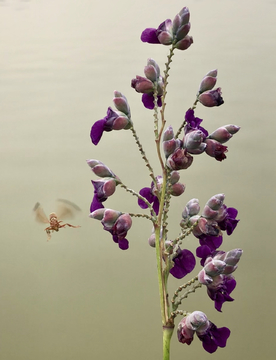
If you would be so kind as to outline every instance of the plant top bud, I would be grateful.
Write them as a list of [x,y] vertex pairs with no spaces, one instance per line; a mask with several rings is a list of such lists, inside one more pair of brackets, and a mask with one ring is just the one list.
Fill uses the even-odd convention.
[[130,108],[128,102],[126,98],[122,93],[118,91],[114,91],[114,96],[113,100],[114,104],[117,109],[118,110],[125,114],[129,119],[131,115],[130,112]]
[[100,161],[95,159],[89,159],[91,160],[86,160],[87,164],[90,166],[92,171],[98,176],[103,178],[108,177],[117,178],[115,174],[104,164]]
[[198,91],[198,94],[200,94],[208,90],[212,90],[215,85],[217,80],[217,70],[213,70],[209,72],[208,72],[202,80]]

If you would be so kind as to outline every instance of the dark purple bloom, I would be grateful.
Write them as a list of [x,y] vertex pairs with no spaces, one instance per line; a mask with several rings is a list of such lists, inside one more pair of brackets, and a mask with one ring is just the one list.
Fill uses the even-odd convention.
[[141,35],[141,40],[148,43],[153,44],[158,44],[169,45],[173,44],[174,47],[180,50],[186,50],[193,42],[193,37],[186,35],[189,33],[191,25],[189,21],[190,15],[188,7],[184,7],[175,17],[173,21],[169,19],[166,20],[159,25],[158,28],[148,28],[143,31]]
[[205,262],[205,261],[209,255],[210,257],[214,251],[221,246],[223,239],[222,235],[216,236],[212,236],[203,234],[198,237],[199,239],[200,246],[196,250],[196,256],[202,259],[201,260],[200,262],[203,267]]
[[[159,209],[159,201],[157,196],[153,194],[154,190],[154,184],[152,181],[151,186],[151,188],[147,187],[141,189],[139,193],[142,196],[147,199],[150,204],[153,204],[153,210],[155,211],[156,215],[158,215]],[[142,199],[138,199],[138,205],[143,209],[149,208],[148,207],[148,206]]]
[[115,179],[111,178],[105,178],[107,179],[98,180],[94,181],[94,180],[91,181],[94,187],[94,195],[90,208],[90,212],[94,212],[93,211],[103,207],[102,202],[106,201],[108,197],[112,195],[115,191],[116,187],[117,184]]
[[[144,105],[147,109],[154,109],[154,97],[153,93],[144,93],[142,96],[142,101]],[[157,103],[158,107],[161,107],[162,105],[162,97],[163,96],[159,95],[157,97]]]
[[186,123],[184,130],[185,134],[187,134],[187,133],[195,130],[199,130],[204,134],[205,138],[208,136],[208,131],[202,127],[200,125],[203,120],[199,118],[194,116],[194,110],[190,109],[188,109],[185,115],[185,119]]
[[231,235],[236,227],[239,221],[240,220],[236,220],[236,219],[238,212],[235,208],[227,208],[227,214],[225,218],[220,222],[218,222],[218,224],[221,229],[222,230],[226,231],[227,235]]
[[107,115],[102,119],[95,122],[92,127],[91,129],[90,136],[93,144],[96,145],[98,144],[101,138],[104,131],[108,132],[114,130],[118,130],[126,128],[129,125],[130,121],[128,117],[123,115],[118,114],[117,112],[113,111],[111,107],[109,107],[107,111]]
[[193,254],[193,253],[186,249],[182,250],[181,250],[175,258],[173,258],[174,263],[174,267],[170,270],[170,272],[175,278],[180,279],[187,275],[189,273],[194,269],[196,262],[195,258]]
[[220,276],[214,278],[213,282],[209,285],[207,285],[207,292],[209,297],[214,301],[215,307],[217,311],[221,312],[221,309],[224,302],[229,301],[234,301],[234,299],[230,296],[231,292],[235,289],[236,285],[236,281],[235,280],[230,274],[230,276],[222,275],[218,275]]
[[111,234],[114,242],[117,243],[120,249],[124,250],[128,249],[128,240],[125,238],[129,229],[131,228],[132,222],[130,215],[126,213],[122,214],[123,213],[110,209],[101,208],[94,211],[90,214],[90,217],[101,221],[103,228]]
[[[172,43],[172,39],[169,34],[168,30],[171,25],[171,20],[167,19],[167,20],[163,22],[159,25],[157,29],[153,28],[147,28],[142,32],[141,37],[142,42],[145,42],[153,44],[161,44],[161,43],[158,37],[161,35],[161,40],[166,34],[166,45],[168,45]],[[165,44],[163,40],[162,42],[164,44]]]
[[204,332],[201,332],[197,331],[197,335],[198,337],[202,342],[203,347],[207,352],[212,353],[216,351],[218,347],[225,347],[226,345],[227,340],[230,335],[230,331],[227,327],[217,328],[213,323],[209,321],[210,325]]

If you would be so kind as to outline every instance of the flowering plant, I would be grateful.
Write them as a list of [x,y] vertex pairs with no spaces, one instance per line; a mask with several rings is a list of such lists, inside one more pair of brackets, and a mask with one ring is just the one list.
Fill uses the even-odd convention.
[[[188,201],[184,207],[180,221],[180,232],[177,238],[170,240],[168,230],[168,216],[172,196],[182,196],[186,186],[180,182],[180,171],[190,168],[196,155],[206,154],[218,161],[226,160],[227,146],[223,145],[241,128],[232,124],[222,126],[210,133],[201,126],[203,120],[195,116],[195,110],[198,103],[208,107],[220,106],[224,102],[220,88],[214,89],[217,79],[217,70],[209,71],[202,79],[193,106],[186,111],[184,118],[176,132],[170,124],[167,128],[165,117],[167,88],[170,66],[175,51],[188,49],[193,43],[193,39],[190,35],[190,12],[186,6],[172,20],[167,19],[156,28],[147,28],[142,32],[141,41],[149,43],[170,46],[163,77],[157,63],[150,57],[144,69],[144,76],[136,76],[131,82],[131,87],[141,94],[144,107],[153,110],[153,126],[157,155],[160,165],[160,175],[156,175],[146,155],[135,130],[128,101],[122,93],[115,91],[113,100],[116,111],[109,107],[106,116],[93,124],[90,135],[93,145],[98,144],[104,132],[116,130],[129,130],[133,136],[151,177],[151,184],[138,192],[128,188],[112,170],[100,161],[93,158],[86,161],[99,180],[92,180],[94,194],[90,209],[90,217],[101,221],[104,229],[110,233],[114,242],[123,250],[129,249],[129,241],[125,238],[132,225],[132,219],[136,217],[144,218],[152,223],[154,229],[148,239],[150,247],[155,247],[163,334],[163,360],[170,359],[170,342],[175,326],[175,319],[179,314],[183,317],[177,327],[177,336],[180,343],[191,345],[195,333],[208,353],[213,353],[220,347],[225,347],[231,331],[226,327],[219,328],[208,319],[206,314],[195,309],[190,312],[179,309],[183,301],[191,293],[205,286],[209,297],[214,303],[215,309],[220,312],[223,304],[234,300],[230,295],[237,284],[233,276],[242,253],[241,248],[228,251],[218,250],[223,241],[223,234],[231,235],[238,224],[237,210],[224,204],[225,194],[217,194],[211,197],[200,212],[199,200],[195,198]],[[140,207],[149,213],[125,213],[104,207],[104,203],[116,190],[119,185],[137,198]],[[196,258],[190,250],[182,248],[182,242],[188,235],[193,235],[200,242],[195,254],[200,260],[201,268],[197,276],[179,286],[172,296],[169,296],[167,286],[170,275],[181,280],[193,270],[196,264]]]

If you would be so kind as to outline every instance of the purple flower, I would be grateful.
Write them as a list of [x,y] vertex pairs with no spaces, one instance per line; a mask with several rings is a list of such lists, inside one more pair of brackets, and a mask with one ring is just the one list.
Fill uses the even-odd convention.
[[[151,110],[154,109],[154,97],[153,93],[149,94],[150,93],[144,93],[142,96],[142,100],[143,104],[146,108]],[[162,97],[163,96],[159,95],[157,97],[157,103],[158,107],[161,107],[162,105]]]
[[233,208],[227,208],[227,211],[226,209],[227,214],[225,218],[220,222],[218,222],[220,229],[226,231],[227,235],[231,235],[236,227],[239,221],[240,220],[236,220],[237,215],[238,213],[237,209]]
[[101,138],[104,131],[108,132],[114,130],[128,129],[130,127],[131,123],[130,119],[125,115],[122,115],[115,111],[114,112],[110,106],[107,111],[107,115],[102,119],[95,122],[91,129],[90,136],[93,144],[96,145],[98,144]]
[[193,42],[193,38],[187,35],[189,32],[191,26],[189,22],[190,14],[188,8],[184,7],[175,17],[173,21],[168,19],[164,21],[156,28],[147,28],[142,32],[141,36],[141,40],[148,43],[153,44],[158,44],[169,45],[173,44],[174,47],[180,50],[186,50]]
[[93,180],[91,181],[94,187],[94,195],[90,208],[90,212],[94,212],[93,211],[103,207],[102,202],[106,201],[108,197],[112,195],[115,191],[117,183],[115,179],[111,178],[106,178],[102,180]]
[[128,244],[128,240],[125,238],[129,229],[130,229],[132,224],[132,220],[129,214],[123,214],[120,212],[111,209],[101,208],[94,211],[90,214],[90,217],[101,221],[104,229],[105,230],[111,233],[114,242],[117,243],[120,249],[124,250],[128,249],[129,245]]
[[203,120],[199,118],[194,116],[194,110],[190,109],[188,109],[185,115],[185,119],[186,123],[184,130],[185,134],[186,134],[189,132],[196,130],[202,130],[200,131],[204,134],[205,138],[208,136],[208,131],[202,127],[200,125]]
[[205,142],[207,145],[205,149],[206,154],[210,156],[215,158],[217,161],[221,161],[227,158],[225,154],[228,150],[227,146],[222,145],[222,144],[215,140],[210,139],[206,139]]
[[[154,194],[156,194],[156,189],[153,182],[152,181],[150,189],[149,187],[142,188],[139,192],[139,194],[145,198],[153,207],[154,212],[155,210],[156,215],[158,215],[159,209],[159,202],[158,197]],[[148,207],[148,206],[143,200],[139,198],[138,201],[138,205],[143,209],[149,208]],[[161,181],[162,177],[157,177],[157,183]]]
[[193,313],[189,314],[181,320],[178,325],[177,332],[178,339],[181,343],[185,343],[190,345],[193,340],[194,333],[196,333],[198,337],[202,343],[203,347],[207,352],[212,353],[216,351],[218,347],[225,347],[227,340],[230,335],[230,331],[227,327],[217,328],[212,322],[208,320],[207,315],[200,311],[194,311]]
[[231,292],[235,289],[236,285],[236,282],[233,276],[229,275],[228,276],[223,274],[214,278],[212,283],[207,285],[207,292],[209,297],[214,301],[215,307],[217,311],[221,312],[221,309],[224,302],[229,301],[234,301],[234,299],[230,296]]
[[174,263],[174,267],[170,270],[170,272],[175,278],[180,279],[187,275],[189,273],[194,269],[196,262],[193,253],[186,249],[182,250],[180,250],[178,254],[175,258],[173,258]]
[[163,78],[160,74],[160,69],[158,65],[154,59],[150,58],[147,60],[147,64],[144,68],[144,73],[146,77],[142,77],[137,75],[135,79],[132,79],[131,83],[131,87],[135,89],[138,93],[142,93],[142,101],[145,107],[149,109],[154,109],[155,104],[154,101],[154,92],[156,88],[157,100],[157,104],[159,107],[162,106],[162,97],[164,84],[163,82]]
[[205,262],[205,261],[209,255],[210,257],[214,251],[221,246],[223,239],[222,235],[216,236],[212,236],[203,234],[198,237],[199,239],[200,246],[196,249],[196,256],[202,259],[201,260],[200,262],[203,267]]
[[227,327],[217,328],[210,320],[209,322],[209,328],[205,329],[202,331],[198,328],[197,335],[201,342],[202,341],[203,348],[208,352],[210,353],[214,353],[217,349],[219,347],[225,347],[226,345],[227,340],[230,335],[230,331]]

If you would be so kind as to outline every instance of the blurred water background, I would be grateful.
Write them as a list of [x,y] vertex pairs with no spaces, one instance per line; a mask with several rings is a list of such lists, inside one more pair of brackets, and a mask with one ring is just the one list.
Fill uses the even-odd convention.
[[[150,178],[129,131],[105,133],[97,148],[92,144],[89,136],[91,125],[105,116],[107,107],[112,105],[113,90],[119,90],[128,98],[136,130],[157,173],[158,165],[155,155],[152,128],[152,112],[143,108],[139,95],[130,86],[131,78],[142,74],[148,57],[154,58],[162,69],[169,49],[163,46],[144,44],[140,41],[141,31],[148,27],[156,27],[167,18],[173,18],[184,5],[190,8],[194,44],[186,52],[176,51],[170,73],[167,104],[167,123],[177,128],[188,108],[192,105],[201,79],[211,69],[218,68],[218,86],[222,87],[225,104],[218,108],[197,107],[196,115],[204,119],[203,126],[211,131],[224,124],[234,123],[242,127],[230,142],[226,160],[220,163],[204,155],[195,157],[193,166],[180,176],[187,186],[186,192],[182,197],[173,199],[169,230],[172,238],[178,234],[180,217],[185,203],[193,197],[199,198],[202,206],[212,195],[222,192],[226,194],[225,205],[237,207],[241,221],[231,237],[224,236],[223,250],[241,247],[244,253],[236,274],[237,286],[233,293],[234,302],[223,304],[222,313],[217,313],[204,288],[189,296],[182,308],[189,311],[203,310],[218,327],[227,326],[232,332],[225,349],[219,349],[211,359],[275,359],[275,255],[276,245],[274,233],[275,185],[275,34],[276,1],[236,0],[136,1],[54,0],[1,0],[0,5],[0,187],[1,234],[0,245],[0,360],[162,359],[161,325],[154,249],[147,246],[152,224],[137,219],[128,234],[130,250],[122,251],[113,243],[109,234],[103,231],[101,223],[88,218],[93,189],[90,180],[94,177],[84,160],[93,157],[104,162],[130,187],[137,190],[150,184]],[[32,208],[38,200],[48,214],[54,210],[57,197],[74,201],[83,211],[72,223],[81,225],[80,229],[66,229],[54,234],[51,241],[47,243],[44,227],[34,222]],[[190,346],[179,344],[174,336],[172,347],[172,360],[208,357],[197,337]],[[118,188],[115,195],[106,202],[106,206],[117,210],[139,212],[135,198]],[[184,246],[194,251],[199,243],[190,236]],[[170,284],[171,291],[183,282],[173,279]],[[198,265],[191,276],[196,276]]]

